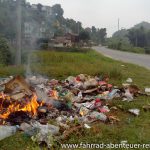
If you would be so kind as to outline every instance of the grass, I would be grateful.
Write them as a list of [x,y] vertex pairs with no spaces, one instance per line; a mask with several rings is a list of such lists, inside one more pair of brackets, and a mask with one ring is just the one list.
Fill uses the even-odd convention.
[[[63,79],[70,75],[76,75],[82,73],[93,75],[102,75],[106,74],[110,76],[110,83],[117,85],[121,85],[128,77],[132,78],[135,84],[137,84],[142,90],[146,87],[150,87],[150,71],[142,67],[118,61],[113,60],[102,55],[94,51],[89,50],[81,53],[79,52],[70,52],[42,51],[34,53],[32,60],[32,69],[35,74],[40,74],[45,75],[52,78]],[[113,100],[111,103],[112,106],[122,107],[116,111],[111,111],[112,114],[118,117],[121,121],[115,124],[111,124],[97,123],[89,130],[85,130],[72,134],[68,140],[63,142],[66,143],[119,143],[122,141],[126,140],[130,143],[150,143],[150,122],[149,115],[150,117],[150,112],[144,112],[142,108],[143,104],[144,105],[150,104],[150,97],[140,96],[133,101],[129,103],[118,100]],[[19,133],[0,142],[0,150],[40,150],[40,148],[27,137],[23,134]],[[10,67],[0,67],[0,76],[5,76],[17,74],[23,74],[25,70],[23,67],[18,68],[9,66]],[[140,116],[136,117],[126,111],[130,108],[136,108],[140,109]]]

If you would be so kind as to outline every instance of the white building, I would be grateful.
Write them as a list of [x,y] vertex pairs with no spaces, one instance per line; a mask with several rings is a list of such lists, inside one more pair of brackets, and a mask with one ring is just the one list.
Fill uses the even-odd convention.
[[32,9],[37,10],[38,8],[39,7],[35,4],[32,4],[31,7]]
[[52,7],[48,6],[44,6],[42,7],[42,11],[44,11],[45,12],[47,17],[52,15]]

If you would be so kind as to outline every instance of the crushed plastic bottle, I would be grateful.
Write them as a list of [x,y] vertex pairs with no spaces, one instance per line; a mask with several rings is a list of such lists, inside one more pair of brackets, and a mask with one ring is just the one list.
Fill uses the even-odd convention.
[[111,100],[112,99],[116,97],[118,93],[116,93],[120,90],[116,89],[114,89],[108,94],[107,98]]
[[148,93],[150,93],[150,88],[145,88],[145,92]]
[[18,128],[18,126],[0,126],[0,141],[15,134]]
[[94,112],[91,113],[90,116],[92,119],[97,119],[102,121],[106,121],[107,120],[107,116],[105,114],[94,111]]

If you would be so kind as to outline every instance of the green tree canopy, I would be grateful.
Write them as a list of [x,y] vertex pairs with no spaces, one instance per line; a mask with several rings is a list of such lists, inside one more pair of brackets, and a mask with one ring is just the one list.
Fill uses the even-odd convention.
[[86,41],[90,40],[90,36],[88,31],[81,31],[79,35],[80,40]]
[[11,54],[9,50],[9,47],[6,40],[4,38],[0,37],[0,64],[9,64],[11,61]]

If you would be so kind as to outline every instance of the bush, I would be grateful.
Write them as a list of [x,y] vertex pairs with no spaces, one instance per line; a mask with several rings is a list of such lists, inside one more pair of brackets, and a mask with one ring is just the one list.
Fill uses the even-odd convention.
[[145,53],[145,49],[140,47],[133,47],[130,43],[128,39],[129,38],[118,38],[114,37],[109,39],[108,40],[107,44],[109,48],[115,49],[118,50],[131,52],[138,53]]
[[10,63],[11,61],[11,54],[9,48],[9,47],[6,40],[4,38],[0,37],[0,64],[6,65]]
[[146,47],[145,49],[145,53],[148,54],[150,54],[150,47]]
[[144,48],[138,47],[133,47],[131,50],[131,52],[138,53],[145,53],[145,52]]

